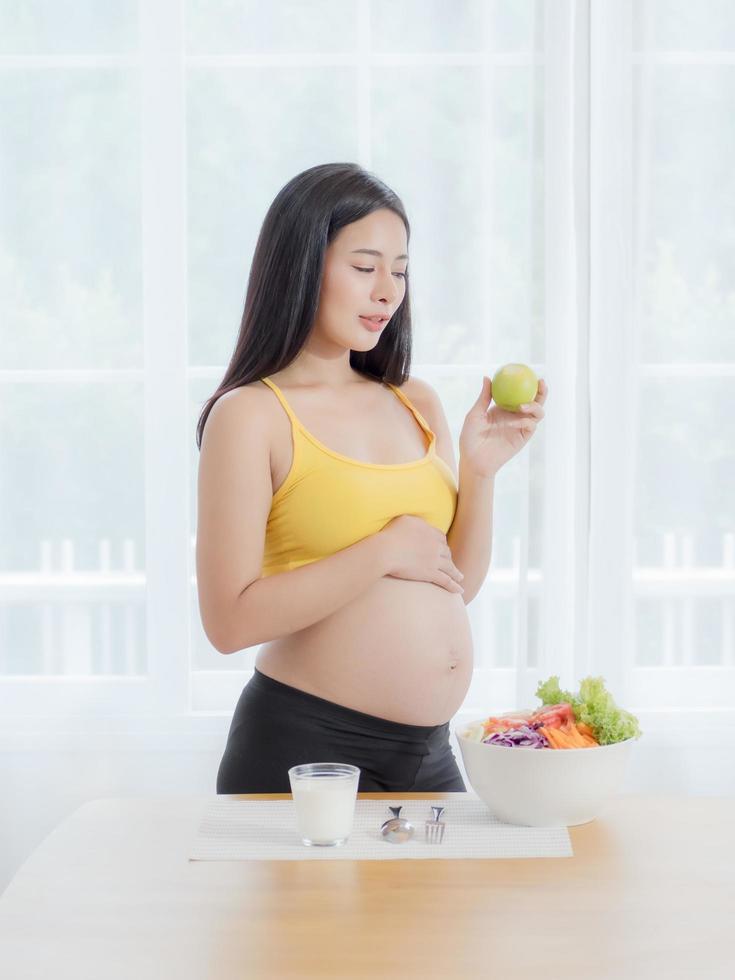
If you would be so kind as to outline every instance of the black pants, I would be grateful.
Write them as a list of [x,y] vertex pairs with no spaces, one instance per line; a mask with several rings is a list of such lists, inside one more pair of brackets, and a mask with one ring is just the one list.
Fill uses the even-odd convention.
[[287,770],[296,764],[319,762],[342,762],[357,766],[361,769],[358,791],[408,792],[412,791],[465,792],[466,788],[449,743],[449,722],[434,726],[408,725],[353,710],[272,679],[256,669],[253,677],[245,686],[237,703],[217,777],[217,794],[262,793],[291,793]]

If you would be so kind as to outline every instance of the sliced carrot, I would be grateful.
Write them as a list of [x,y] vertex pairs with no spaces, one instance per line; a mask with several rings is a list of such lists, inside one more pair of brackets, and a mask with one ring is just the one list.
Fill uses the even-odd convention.
[[552,731],[555,732],[556,730],[549,729],[544,726],[538,729],[538,730],[547,740],[551,748],[553,749],[557,748],[555,737],[552,733]]
[[580,739],[582,737],[573,725],[569,730],[562,733],[566,740],[567,748],[572,749],[577,749],[581,747]]
[[595,736],[594,732],[589,725],[582,722],[577,723],[578,730],[588,745],[593,746],[599,746],[599,743]]
[[551,748],[556,749],[582,748],[598,746],[599,744],[591,734],[584,733],[578,725],[570,724],[561,727],[551,726],[543,726],[538,729],[539,733],[545,737]]
[[575,726],[571,737],[574,743],[578,747],[586,747],[586,743],[584,737]]
[[564,745],[569,745],[572,740],[572,735],[571,730],[568,725],[562,725],[562,728],[557,729],[559,736],[559,741]]
[[558,749],[569,748],[569,742],[568,738],[561,729],[557,728],[549,730],[551,734],[550,736],[553,741],[554,747]]
[[571,746],[576,747],[585,747],[586,745],[583,735],[577,726],[572,720],[569,723],[562,726],[562,732],[568,739]]

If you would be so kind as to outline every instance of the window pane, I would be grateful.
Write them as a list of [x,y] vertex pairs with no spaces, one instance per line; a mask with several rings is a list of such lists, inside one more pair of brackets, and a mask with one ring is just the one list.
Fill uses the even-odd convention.
[[440,0],[402,0],[401,4],[392,0],[372,0],[370,11],[372,30],[372,47],[375,52],[474,51],[482,48],[482,0],[455,0],[450,4]]
[[516,660],[517,606],[518,598],[509,599],[492,599],[489,615],[489,624],[490,650],[483,656],[477,659],[475,666],[479,668],[483,666],[499,668],[515,666]]
[[733,495],[722,490],[735,485],[735,423],[727,409],[732,400],[729,378],[688,378],[680,380],[648,378],[641,382],[639,412],[643,427],[637,444],[634,577],[638,591],[645,591],[645,597],[636,599],[636,665],[641,666],[698,666],[727,664],[728,636],[732,637],[731,602],[730,596],[734,549],[735,505]]
[[544,12],[545,0],[488,0],[491,11],[491,26],[492,48],[497,51],[544,51]]
[[190,54],[305,51],[336,52],[353,49],[357,46],[357,0],[283,0],[273,3],[264,3],[260,0],[187,0],[186,9],[187,50]]
[[59,589],[58,599],[41,602],[13,602],[0,605],[0,675],[68,676],[137,675],[146,673],[146,610],[143,587],[130,586],[128,596],[114,601],[93,600],[76,602],[70,600],[71,586]]
[[143,440],[143,385],[123,382],[116,384],[7,384],[2,391],[3,412],[0,416],[0,456],[3,472],[14,474],[14,479],[0,481],[0,576],[12,593],[2,605],[3,668],[13,673],[77,673],[134,672],[144,669],[145,637],[144,621],[145,575]]
[[517,361],[541,363],[545,360],[544,261],[544,159],[544,73],[541,67],[501,67],[494,72],[493,80],[493,192],[490,228],[482,231],[492,239],[491,270],[482,270],[485,280],[491,274],[491,331],[498,364]]
[[113,3],[102,3],[97,0],[30,0],[0,0],[0,54],[84,54],[121,53],[133,51],[138,45],[138,0],[117,0]]
[[456,0],[452,3],[436,0],[373,0],[370,8],[373,34],[372,47],[375,52],[428,52],[481,51],[483,42],[483,12],[489,17],[488,33],[491,50],[495,52],[528,51],[541,50],[543,46],[543,0]]
[[693,662],[697,665],[719,665],[725,662],[724,649],[723,624],[726,607],[732,603],[719,598],[701,598],[689,601],[689,610],[686,618],[688,635],[688,641]]
[[[651,600],[647,599],[635,601],[636,645],[635,665],[642,667],[662,666],[664,662],[664,650],[665,636],[663,626],[663,605],[661,600]],[[673,641],[673,632],[670,639]],[[671,655],[673,661],[673,649]]]
[[662,598],[637,599],[636,604],[636,666],[646,667],[681,666],[726,666],[730,660],[726,646],[726,623],[729,616],[729,630],[732,637],[732,600],[712,597],[695,597],[667,598],[663,596],[666,587],[662,587]]
[[0,128],[5,137],[0,155],[0,184],[3,188],[3,221],[0,230],[0,289],[4,306],[0,329],[4,368],[51,368],[132,367],[142,365],[141,253],[140,234],[138,83],[134,73],[122,70],[53,70],[4,72],[0,95]]
[[640,361],[735,361],[735,332],[732,327],[735,304],[735,181],[735,128],[728,122],[735,117],[735,67],[707,65],[657,65],[634,70],[636,106],[637,202],[633,210],[638,216],[640,323]]
[[699,0],[695,3],[690,0],[634,0],[631,4],[634,36],[633,45],[635,49],[669,49],[686,51],[707,50],[735,50],[735,6],[731,0]]
[[[732,412],[732,381],[726,377],[676,379],[647,378],[640,383],[639,410],[641,425],[637,448],[636,508],[634,530],[635,535],[662,534],[673,531],[689,532],[694,538],[692,561],[698,563],[699,537],[719,536],[720,543],[716,551],[722,556],[722,541],[725,533],[735,528],[735,495],[725,489],[735,487],[735,417]],[[679,554],[672,559],[677,565],[686,564],[689,558]],[[712,561],[712,543],[706,562]]]

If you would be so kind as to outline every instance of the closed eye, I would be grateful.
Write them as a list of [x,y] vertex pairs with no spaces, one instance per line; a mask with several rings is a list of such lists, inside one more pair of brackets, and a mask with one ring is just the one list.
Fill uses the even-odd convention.
[[[353,267],[358,271],[367,272],[371,272],[375,271],[374,268]],[[404,280],[408,278],[406,273],[395,273],[393,274],[403,278]]]

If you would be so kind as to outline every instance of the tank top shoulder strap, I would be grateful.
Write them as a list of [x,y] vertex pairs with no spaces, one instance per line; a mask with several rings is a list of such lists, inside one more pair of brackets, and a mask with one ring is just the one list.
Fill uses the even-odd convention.
[[[388,382],[384,382],[406,406],[414,415],[418,423],[424,430],[430,438],[436,436],[424,417],[405,394],[396,386]],[[271,388],[279,400],[290,419],[294,428],[303,431],[303,427],[279,387],[269,378],[269,377],[265,377],[261,379],[267,386]]]
[[294,427],[295,428],[300,429],[301,427],[300,423],[279,387],[268,377],[265,377],[261,379],[267,386],[271,388],[281,403],[284,409],[288,415]]
[[426,431],[428,435],[433,436],[434,434],[427,421],[401,389],[389,382],[385,382],[394,392],[397,396],[409,409],[414,415],[421,427]]

